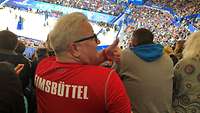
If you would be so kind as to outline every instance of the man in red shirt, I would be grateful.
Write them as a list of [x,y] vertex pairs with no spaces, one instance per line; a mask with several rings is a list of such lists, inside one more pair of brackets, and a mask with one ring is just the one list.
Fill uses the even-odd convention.
[[114,50],[118,43],[116,40],[110,47],[103,51],[98,53],[96,50],[96,48],[99,43],[99,41],[94,33],[92,27],[88,21],[87,17],[80,13],[75,12],[64,16],[59,19],[54,28],[49,34],[51,45],[57,57],[49,57],[42,60],[38,65],[36,72],[35,80],[36,92],[38,107],[38,113],[131,113],[130,103],[124,87],[118,75],[114,70],[98,66],[97,65],[101,63],[107,59],[113,57]]

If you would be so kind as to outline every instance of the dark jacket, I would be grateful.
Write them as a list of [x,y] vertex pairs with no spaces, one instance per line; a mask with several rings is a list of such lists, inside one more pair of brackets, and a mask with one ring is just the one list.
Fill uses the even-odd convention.
[[31,75],[30,70],[30,64],[28,60],[24,57],[20,55],[18,55],[14,53],[4,53],[0,52],[0,61],[6,61],[14,65],[15,66],[17,66],[19,64],[24,64],[24,68],[23,69],[20,73],[19,75],[19,79],[21,80],[23,91],[28,85],[29,83],[30,73]]
[[8,66],[6,65],[2,67],[1,66],[0,73],[0,113],[25,113],[25,109],[23,93],[22,87],[19,79],[16,75],[14,70],[12,67],[12,71],[10,67],[6,67]]

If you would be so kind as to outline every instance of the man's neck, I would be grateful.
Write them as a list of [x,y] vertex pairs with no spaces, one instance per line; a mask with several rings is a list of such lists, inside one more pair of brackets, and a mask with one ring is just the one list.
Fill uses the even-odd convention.
[[63,63],[76,63],[81,64],[80,60],[79,59],[72,56],[56,56],[56,61]]

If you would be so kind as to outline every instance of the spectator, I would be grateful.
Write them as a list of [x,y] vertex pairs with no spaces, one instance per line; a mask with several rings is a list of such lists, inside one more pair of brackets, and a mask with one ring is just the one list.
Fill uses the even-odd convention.
[[184,46],[185,40],[179,40],[178,42],[177,40],[175,47],[174,52],[177,57],[179,60],[182,59],[182,52],[184,48]]
[[[183,25],[179,27],[174,26],[172,22],[173,18],[173,16],[168,13],[158,9],[142,6],[138,6],[130,5],[129,8],[130,9],[132,13],[126,18],[130,18],[130,20],[134,20],[134,22],[130,24],[127,28],[125,32],[128,37],[131,32],[127,32],[131,30],[131,29],[135,30],[141,28],[146,28],[150,30],[154,33],[154,41],[159,43],[165,46],[166,45],[172,45],[179,39],[176,37],[181,37],[181,39],[185,39],[189,33],[190,32],[186,29],[186,25]],[[127,43],[122,46],[127,47]]]
[[33,76],[32,74],[33,78],[35,75],[36,68],[39,62],[43,59],[47,57],[48,57],[48,50],[45,48],[38,48],[35,54],[34,53],[34,58],[33,59],[31,68]]
[[25,106],[24,102],[23,93],[22,87],[20,81],[17,76],[14,69],[14,66],[6,62],[0,62],[0,96],[0,113],[25,113]]
[[200,31],[193,33],[188,37],[188,40],[186,40],[185,47],[183,51],[183,57],[177,64],[174,69],[174,76],[175,74],[174,81],[175,81],[174,84],[173,106],[176,112],[177,113],[183,112],[190,113],[199,113],[200,111],[199,107],[200,107],[200,82],[200,37]]
[[173,63],[169,56],[165,53],[164,52],[163,48],[164,47],[159,44],[154,44],[153,39],[155,38],[154,37],[151,31],[150,31],[146,29],[142,28],[133,32],[132,37],[132,43],[133,47],[125,49],[121,54],[121,59],[119,64],[115,65],[115,66],[121,77],[125,85],[130,98],[131,98],[131,101],[133,108],[132,107],[133,112],[140,113],[172,113],[172,91]]
[[16,53],[22,55],[23,55],[23,51],[24,52],[26,47],[25,44],[24,45],[22,41],[18,41],[17,48],[15,50]]
[[80,13],[75,12],[64,16],[59,19],[54,28],[49,34],[52,47],[55,52],[56,57],[48,57],[40,61],[36,70],[35,82],[37,99],[38,105],[38,113],[84,113],[131,113],[130,105],[128,97],[126,93],[123,85],[119,78],[117,73],[113,70],[98,66],[94,66],[101,63],[108,57],[111,57],[114,50],[118,43],[118,39],[108,48],[102,52],[97,53],[96,48],[99,41],[96,37],[92,28],[88,21],[87,17]]
[[26,48],[25,44],[21,41],[18,41],[17,47],[16,47],[15,51],[17,54],[17,55],[21,57],[25,60],[26,60],[27,64],[28,62],[30,66],[31,65],[31,61],[23,55],[24,52]]
[[174,54],[173,49],[169,46],[165,46],[164,49],[165,52],[169,55],[173,62],[174,67],[175,65],[178,61],[178,59]]
[[[117,16],[118,15],[123,11],[125,10],[127,3],[125,1],[121,1],[117,3],[112,1],[106,0],[100,0],[102,1],[96,0],[88,0],[90,1],[82,0],[63,0],[65,1],[61,0],[38,0],[40,1],[49,2],[55,4],[57,4],[69,7],[82,9],[92,11],[103,13],[104,13]],[[57,12],[59,12],[58,10]]]
[[165,6],[173,8],[177,14],[179,16],[183,17],[188,15],[200,13],[200,6],[199,8],[200,3],[199,0],[151,0],[149,1],[154,1],[152,2],[158,4],[162,5],[166,5]]
[[35,58],[38,62],[39,61],[48,56],[48,50],[45,48],[38,48],[36,51]]
[[6,61],[16,66],[19,64],[23,64],[24,66],[23,70],[20,72],[19,77],[22,83],[23,90],[25,90],[26,87],[29,83],[30,67],[29,62],[26,61],[28,60],[23,58],[25,57],[22,57],[15,52],[15,48],[17,47],[18,39],[17,40],[17,35],[16,35],[13,33],[9,31],[5,30],[1,31],[0,32],[0,61]]
[[22,70],[20,71],[18,76],[21,81],[22,86],[24,94],[27,98],[27,99],[30,104],[30,98],[29,98],[31,93],[28,87],[29,87],[31,73],[30,72],[30,65],[28,60],[23,56],[16,53],[15,50],[17,46],[18,41],[17,37],[18,36],[13,33],[9,31],[5,30],[4,31],[0,31],[0,61],[4,61],[8,62],[12,64],[16,67],[22,66]]

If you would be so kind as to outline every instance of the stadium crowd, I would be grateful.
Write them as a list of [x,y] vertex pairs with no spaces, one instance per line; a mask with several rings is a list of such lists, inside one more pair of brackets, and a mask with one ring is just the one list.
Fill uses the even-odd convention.
[[180,21],[181,23],[182,24],[187,25],[192,24],[198,29],[200,29],[200,18],[195,17],[193,18],[189,18],[191,19],[184,18]]
[[[193,15],[198,14],[200,14],[200,4],[199,0],[149,0],[149,1],[145,3],[147,4],[152,3],[162,7],[165,7],[166,6],[173,9],[178,18],[181,18],[180,22],[183,24],[193,24],[198,30],[199,28],[200,19],[196,16],[195,18]],[[185,18],[188,16],[192,16],[192,18]]]
[[161,5],[167,6],[174,9],[178,16],[182,17],[185,16],[189,15],[194,14],[200,13],[200,4],[199,0],[149,0],[152,2],[156,4]]
[[183,24],[179,27],[174,26],[172,22],[173,18],[169,13],[161,11],[162,10],[153,9],[148,7],[144,7],[131,5],[128,7],[130,8],[132,13],[129,15],[127,15],[127,18],[129,18],[133,20],[134,21],[133,23],[128,25],[127,29],[125,31],[125,37],[126,37],[123,41],[123,45],[126,49],[128,43],[127,39],[132,36],[129,34],[133,32],[130,32],[139,28],[147,28],[153,32],[155,36],[155,37],[154,41],[157,42],[161,43],[163,45],[173,45],[178,40],[184,40],[190,33],[186,27],[186,24]]
[[121,1],[120,3],[116,3],[108,0],[88,0],[90,1],[86,0],[40,0],[38,1],[48,2],[50,3],[62,5],[68,7],[83,9],[87,10],[92,11],[103,13],[109,14],[117,16],[118,15],[125,10],[127,4],[125,3],[127,2]]

